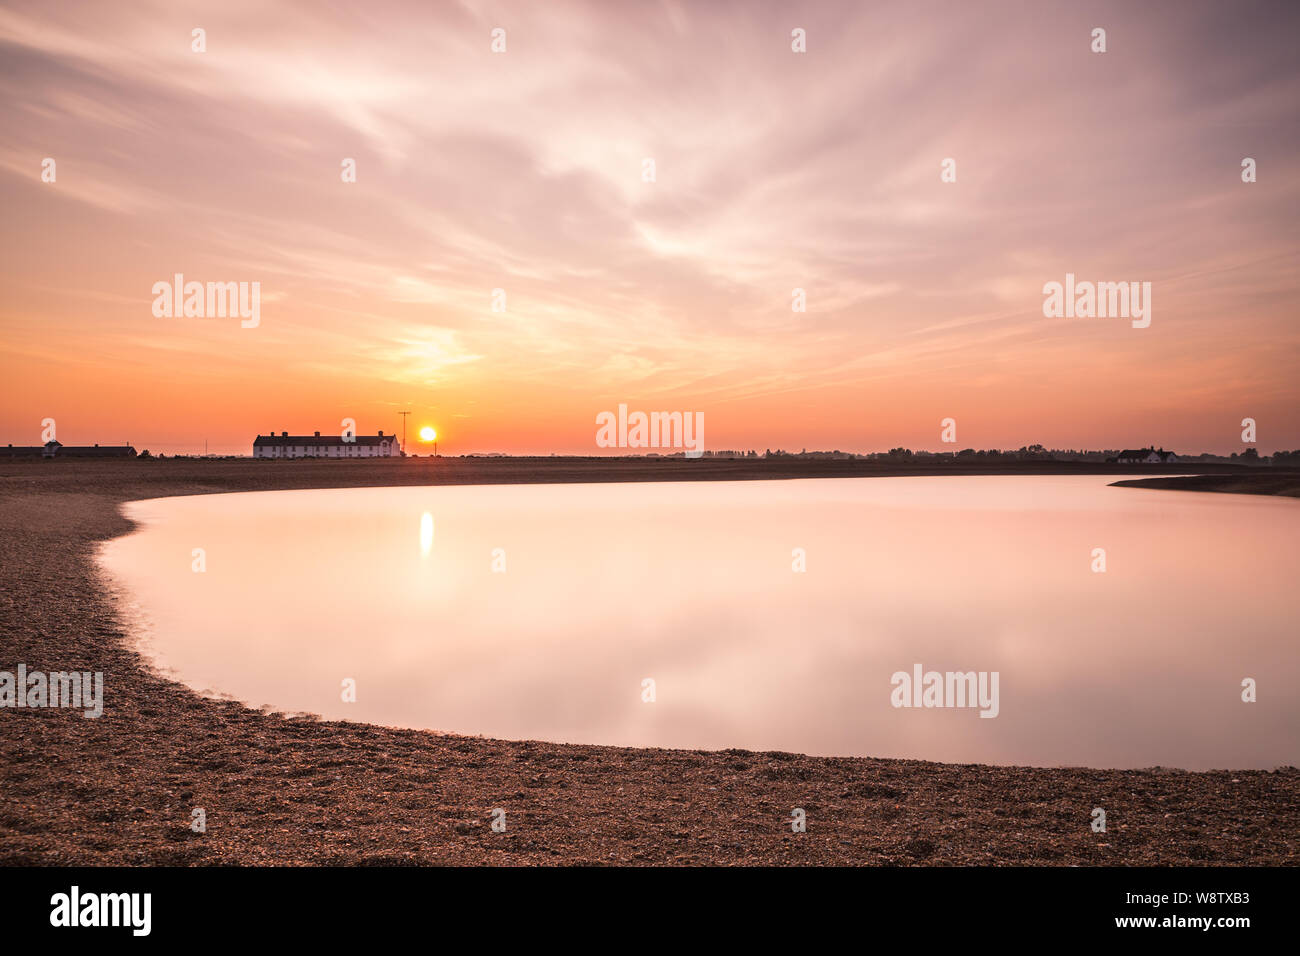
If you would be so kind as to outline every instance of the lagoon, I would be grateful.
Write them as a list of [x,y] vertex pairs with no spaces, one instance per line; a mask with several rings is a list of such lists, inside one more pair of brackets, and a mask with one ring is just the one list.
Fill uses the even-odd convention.
[[[283,711],[492,737],[648,747],[770,750],[976,763],[1113,767],[1266,768],[1300,762],[1299,649],[1300,503],[1287,499],[1112,487],[1097,476],[977,476],[296,490],[152,499],[123,506],[138,530],[104,545],[99,556],[142,651],[164,672],[201,691]],[[996,717],[973,706],[924,706],[897,706],[895,674],[998,674]],[[1258,700],[1242,702],[1245,679],[1256,681]]]

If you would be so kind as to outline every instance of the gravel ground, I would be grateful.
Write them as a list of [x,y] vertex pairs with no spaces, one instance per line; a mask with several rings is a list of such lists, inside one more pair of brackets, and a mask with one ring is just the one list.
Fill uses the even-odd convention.
[[[646,480],[900,473],[852,462],[794,463],[643,461],[409,459],[393,462],[126,461],[0,462],[0,669],[103,671],[108,705],[99,720],[60,710],[0,709],[0,864],[921,864],[1296,864],[1300,774],[1294,767],[1268,772],[1120,771],[999,767],[736,751],[673,751],[513,742],[287,717],[201,696],[152,672],[131,647],[92,561],[95,543],[130,531],[117,505],[136,498],[235,490],[452,482]],[[1092,807],[1106,808],[1108,833],[1092,833],[1089,824]],[[807,810],[807,833],[793,834],[788,821],[795,806]],[[492,832],[493,807],[507,809],[507,832]],[[207,833],[191,832],[191,809],[206,811]],[[1099,470],[1047,467],[1052,473],[1103,473]]]

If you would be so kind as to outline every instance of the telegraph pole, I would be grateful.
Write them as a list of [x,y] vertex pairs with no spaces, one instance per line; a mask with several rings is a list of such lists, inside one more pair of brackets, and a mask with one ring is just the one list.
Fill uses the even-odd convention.
[[403,430],[402,453],[404,457],[406,453],[406,430],[407,416],[409,416],[410,410],[397,413],[403,417]]

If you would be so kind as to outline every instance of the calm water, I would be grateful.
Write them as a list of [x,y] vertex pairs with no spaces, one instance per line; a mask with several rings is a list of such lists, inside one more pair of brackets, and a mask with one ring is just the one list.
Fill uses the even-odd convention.
[[[198,689],[281,710],[497,737],[643,746],[725,748],[1042,765],[1268,768],[1300,762],[1300,588],[1300,501],[1112,488],[1108,478],[1035,476],[349,489],[214,495],[147,500],[125,507],[142,530],[106,545],[101,560],[122,587],[144,647],[162,669]],[[891,707],[892,674],[924,670],[999,672],[999,715],[991,720],[968,708]],[[1241,680],[1257,679],[1259,702],[1241,703]],[[356,680],[356,703],[341,701],[343,679]],[[1093,573],[1093,548],[1105,548],[1107,571]],[[806,572],[791,571],[795,548],[806,552]],[[203,548],[207,571],[193,572],[195,548]],[[655,701],[642,702],[644,679],[654,679]]]

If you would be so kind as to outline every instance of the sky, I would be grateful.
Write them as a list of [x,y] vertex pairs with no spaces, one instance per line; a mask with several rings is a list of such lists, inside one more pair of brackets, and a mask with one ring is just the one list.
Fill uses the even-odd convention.
[[[183,2],[0,2],[0,443],[37,444],[47,417],[65,444],[128,442],[158,452],[248,453],[258,432],[337,433],[346,417],[364,434],[408,428],[437,427],[441,453],[599,453],[595,416],[618,408],[703,413],[707,449],[942,449],[941,420],[955,419],[957,447],[1125,448],[1153,444],[1189,453],[1242,451],[1242,419],[1255,419],[1260,453],[1300,447],[1300,121],[1300,6],[1292,3],[675,3]],[[1119,317],[1045,317],[1043,286],[1071,274],[1089,281],[1152,283],[1150,327]],[[155,315],[154,285],[180,273],[187,281],[260,283],[259,323],[245,329],[237,317]],[[1257,182],[1241,181],[1246,157],[1255,160]],[[1106,52],[1093,52],[1093,29],[1105,29]],[[806,53],[792,50],[793,30],[804,30]]]

